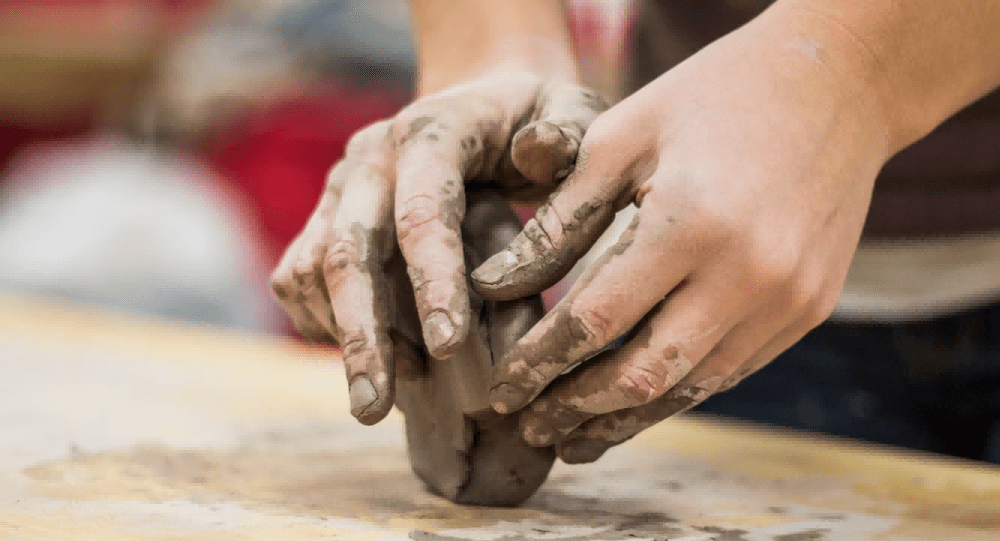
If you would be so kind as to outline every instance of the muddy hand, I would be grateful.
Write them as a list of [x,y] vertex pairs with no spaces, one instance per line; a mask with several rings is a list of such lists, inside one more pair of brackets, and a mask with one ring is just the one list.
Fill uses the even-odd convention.
[[[537,445],[555,444],[566,462],[593,460],[607,448],[733,384],[778,355],[826,318],[836,303],[860,235],[876,174],[889,155],[878,105],[856,79],[839,78],[845,58],[812,56],[801,48],[772,46],[774,35],[795,43],[773,19],[761,19],[712,45],[602,115],[584,137],[577,168],[509,246],[473,272],[474,286],[485,298],[508,299],[539,291],[561,278],[627,204],[638,206],[634,220],[615,245],[587,269],[568,294],[505,355],[490,401],[501,414],[523,409],[522,432],[527,441]],[[598,353],[624,335],[626,341],[617,349]]]
[[390,302],[385,295],[385,262],[399,245],[415,294],[424,342],[433,356],[446,359],[467,336],[470,326],[469,297],[460,228],[465,211],[465,189],[493,189],[512,199],[544,198],[573,169],[581,138],[593,120],[607,106],[592,93],[576,85],[544,81],[531,75],[507,74],[460,85],[416,100],[393,118],[365,128],[350,140],[343,160],[331,170],[326,191],[302,232],[287,250],[271,278],[276,296],[305,336],[320,342],[335,342],[342,346],[350,387],[352,413],[364,424],[376,423],[390,411],[394,398],[392,345],[388,337]]

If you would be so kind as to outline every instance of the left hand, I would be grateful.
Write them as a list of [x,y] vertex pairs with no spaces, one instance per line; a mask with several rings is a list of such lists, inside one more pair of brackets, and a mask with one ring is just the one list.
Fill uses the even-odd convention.
[[[528,443],[555,446],[565,462],[586,462],[655,423],[733,385],[777,356],[828,316],[836,304],[866,216],[875,177],[890,153],[880,95],[860,76],[871,61],[857,45],[831,25],[789,30],[787,21],[765,16],[711,45],[599,117],[583,140],[576,169],[506,250],[493,257],[472,274],[479,293],[490,299],[510,299],[542,290],[560,278],[608,226],[616,211],[633,202],[638,208],[635,220],[613,247],[585,272],[564,299],[519,341],[503,360],[490,401],[499,413],[524,409],[520,426]],[[624,346],[592,356],[628,332]],[[567,376],[558,376],[582,360],[583,364]]]

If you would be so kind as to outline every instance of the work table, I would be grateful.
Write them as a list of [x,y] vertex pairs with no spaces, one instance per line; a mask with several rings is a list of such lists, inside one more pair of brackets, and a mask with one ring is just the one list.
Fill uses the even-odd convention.
[[573,466],[558,463],[541,490],[520,509],[462,508],[426,493],[407,465],[401,418],[397,412],[375,427],[364,427],[350,417],[343,371],[336,352],[269,338],[188,325],[91,312],[84,308],[0,295],[0,539],[185,540],[278,539],[560,540],[649,539],[696,541],[916,540],[925,539],[997,540],[1000,536],[1000,467],[691,415],[666,421],[591,465]]

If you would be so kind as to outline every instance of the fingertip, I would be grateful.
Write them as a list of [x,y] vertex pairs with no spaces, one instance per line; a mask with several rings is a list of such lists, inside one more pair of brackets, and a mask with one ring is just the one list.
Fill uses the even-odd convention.
[[589,439],[578,439],[556,445],[556,451],[557,455],[564,463],[571,464],[582,464],[594,462],[603,456],[603,455],[611,446],[609,443],[597,440]]
[[520,425],[523,439],[530,445],[537,447],[543,447],[551,445],[554,441],[556,437],[556,432],[542,419],[533,415],[527,414],[522,417]]
[[494,410],[501,414],[506,414],[521,409],[527,402],[527,394],[521,390],[508,383],[501,383],[493,388],[490,393],[490,402]]
[[391,404],[388,405],[390,406],[382,408],[370,407],[362,412],[353,416],[362,424],[368,426],[374,425],[383,420],[391,410]]
[[540,120],[531,123],[518,131],[512,139],[511,158],[518,171],[532,182],[543,183],[561,179],[568,175],[576,158],[579,147],[579,140],[552,122]]
[[536,278],[530,274],[531,265],[524,265],[519,257],[511,249],[506,249],[493,255],[471,273],[471,282],[473,290],[485,299],[495,301],[511,301],[539,293],[548,286],[538,287]]
[[442,310],[433,310],[424,320],[422,326],[424,341],[431,356],[437,359],[444,360],[448,358],[454,353],[458,346],[464,342],[469,332],[468,315],[460,315]]
[[393,400],[389,389],[382,389],[381,394],[367,375],[358,375],[352,381],[349,388],[349,392],[352,415],[365,425],[373,425],[385,418],[391,409]]
[[509,249],[505,249],[490,257],[474,270],[471,274],[471,278],[475,284],[488,288],[498,286],[511,271],[516,268],[519,262],[517,255]]

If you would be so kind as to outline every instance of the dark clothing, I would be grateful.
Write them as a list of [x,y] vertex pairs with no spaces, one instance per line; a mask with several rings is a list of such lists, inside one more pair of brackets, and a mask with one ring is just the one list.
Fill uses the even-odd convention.
[[1000,463],[1000,302],[988,307],[925,322],[902,324],[861,324],[827,323],[808,334],[802,341],[730,391],[713,396],[695,410],[760,422]]

